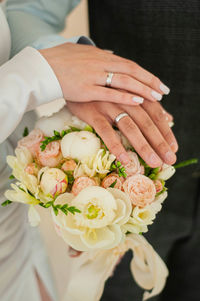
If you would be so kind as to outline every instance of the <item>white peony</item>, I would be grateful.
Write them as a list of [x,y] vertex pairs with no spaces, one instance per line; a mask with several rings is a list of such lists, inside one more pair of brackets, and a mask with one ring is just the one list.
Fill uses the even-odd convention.
[[130,199],[125,193],[113,188],[106,189],[96,186],[92,186],[84,189],[74,198],[72,194],[66,193],[60,196],[56,200],[56,204],[63,204],[67,203],[71,206],[78,208],[81,212],[74,215],[68,214],[67,216],[61,212],[56,216],[52,211],[53,218],[57,226],[60,227],[60,232],[63,238],[69,245],[77,250],[84,251],[95,249],[109,249],[118,245],[124,237],[123,233],[120,227],[128,221],[132,209]]
[[100,139],[93,133],[86,131],[81,131],[79,132],[72,132],[64,136],[61,141],[61,150],[64,158],[70,157],[71,158],[75,159],[82,160],[86,157],[92,156],[96,154],[100,148]]
[[74,174],[75,178],[84,175],[86,175],[90,177],[94,177],[97,173],[103,176],[110,172],[110,168],[112,163],[113,163],[116,158],[114,155],[109,153],[109,151],[104,152],[106,151],[104,149],[100,149],[97,153],[92,156],[88,156],[82,159],[81,164],[79,164],[76,168]]
[[176,170],[173,166],[165,164],[163,164],[161,171],[158,173],[157,178],[158,179],[166,181],[167,180],[173,176]]

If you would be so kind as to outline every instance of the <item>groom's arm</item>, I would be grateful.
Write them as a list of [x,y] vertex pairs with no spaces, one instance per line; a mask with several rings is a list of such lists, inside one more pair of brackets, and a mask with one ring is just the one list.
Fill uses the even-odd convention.
[[[66,39],[58,34],[63,30],[65,26],[65,21],[66,17],[81,0],[7,0],[7,17],[10,28],[12,40],[12,50],[11,57],[27,46],[31,46],[37,49],[47,48],[64,43],[68,41],[76,43],[80,40],[80,37],[74,37],[70,39]],[[89,44],[93,43],[90,40],[83,37],[80,43]]]

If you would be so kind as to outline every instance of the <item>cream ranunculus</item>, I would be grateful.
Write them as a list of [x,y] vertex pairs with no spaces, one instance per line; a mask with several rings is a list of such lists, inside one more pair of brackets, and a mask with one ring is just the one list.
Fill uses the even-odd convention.
[[176,170],[175,169],[173,166],[165,164],[163,164],[161,171],[158,173],[157,178],[158,179],[164,180],[165,181],[172,177],[174,174]]
[[55,222],[60,228],[61,234],[64,240],[72,247],[80,251],[85,251],[93,249],[109,249],[117,246],[124,237],[120,226],[124,224],[128,221],[132,209],[129,197],[123,192],[117,189],[112,188],[106,189],[96,186],[92,186],[84,189],[74,198],[72,194],[66,193],[60,196],[56,200],[57,205],[66,203],[77,208],[82,212],[74,215],[68,214],[67,216],[61,212],[56,216],[52,211],[53,218]]
[[55,197],[65,192],[67,188],[68,184],[68,179],[66,174],[61,170],[57,168],[47,168],[41,176],[40,187],[44,194],[48,196]]
[[79,164],[75,170],[74,174],[75,178],[84,175],[86,175],[90,177],[94,177],[97,173],[101,176],[105,176],[106,174],[110,172],[110,168],[116,157],[103,149],[100,149],[97,153],[92,156],[88,156],[88,155],[82,159],[80,164]]
[[100,148],[100,139],[93,133],[86,131],[82,131],[78,132],[72,132],[64,136],[61,141],[61,150],[64,158],[70,158],[77,159],[81,161],[82,160],[86,157],[88,157],[92,156],[96,154]]

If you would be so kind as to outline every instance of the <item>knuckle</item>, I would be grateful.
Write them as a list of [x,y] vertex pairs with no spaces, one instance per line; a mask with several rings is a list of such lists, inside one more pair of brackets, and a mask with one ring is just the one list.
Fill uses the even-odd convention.
[[159,110],[154,114],[153,115],[153,119],[158,123],[162,122],[163,120],[164,122],[164,115],[162,111],[163,110]]
[[158,86],[160,81],[159,81],[158,77],[157,77],[153,75],[151,75],[150,78],[150,85],[154,87],[157,87]]
[[129,86],[130,82],[130,78],[128,76],[124,75],[119,75],[119,80],[123,87],[125,87]]
[[110,126],[106,121],[105,123],[105,118],[100,116],[96,117],[96,115],[94,120],[93,118],[93,122],[95,130],[97,130],[102,133],[105,133],[109,131],[110,130]]
[[123,118],[122,123],[122,124],[124,127],[127,133],[128,132],[135,132],[137,128],[133,121],[129,118]]
[[121,150],[121,143],[118,141],[111,141],[110,144],[110,148],[112,152],[116,154],[120,152],[119,151]]
[[142,126],[144,130],[148,132],[152,130],[154,127],[153,123],[150,118],[146,118]]
[[145,144],[142,144],[140,148],[139,153],[144,154],[145,154],[145,157],[147,157],[150,152],[150,151],[149,147],[147,143],[143,143]]
[[162,152],[163,151],[164,151],[168,148],[166,142],[164,141],[160,141],[159,143],[158,141],[157,148],[158,150]]

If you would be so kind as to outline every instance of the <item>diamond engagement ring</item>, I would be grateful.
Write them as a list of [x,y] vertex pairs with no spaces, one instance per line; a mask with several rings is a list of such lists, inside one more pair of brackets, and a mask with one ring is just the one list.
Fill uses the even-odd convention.
[[111,87],[112,80],[114,73],[110,72],[108,72],[106,81],[106,85],[104,86],[108,87]]
[[115,122],[116,124],[120,122],[119,121],[123,118],[127,116],[129,116],[126,112],[122,112],[124,113],[120,113],[115,119]]

